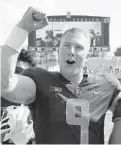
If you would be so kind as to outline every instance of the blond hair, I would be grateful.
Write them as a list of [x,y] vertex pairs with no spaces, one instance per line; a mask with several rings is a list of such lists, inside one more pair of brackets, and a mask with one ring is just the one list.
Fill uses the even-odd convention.
[[88,48],[90,48],[90,40],[89,33],[88,32],[84,32],[82,29],[76,28],[72,28],[67,30],[63,33],[63,34],[60,41],[60,44],[62,40],[67,33],[70,32],[73,34],[81,33],[85,38],[85,41]]

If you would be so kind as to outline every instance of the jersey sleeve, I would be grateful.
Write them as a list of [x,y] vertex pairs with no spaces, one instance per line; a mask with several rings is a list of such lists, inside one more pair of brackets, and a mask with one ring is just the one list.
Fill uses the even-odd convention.
[[113,114],[112,121],[114,122],[118,120],[121,120],[121,97],[117,102],[115,106],[115,108]]
[[120,119],[121,119],[121,90],[117,88],[116,87],[113,96],[112,94],[112,99],[110,103],[110,110],[111,110],[113,114],[112,121],[114,122]]
[[110,85],[114,87],[114,93],[112,95],[111,100],[109,105],[109,109],[111,110],[113,114],[112,121],[114,122],[120,119],[121,119],[121,83],[114,75],[107,73],[104,74],[105,77],[108,81],[109,83],[110,81]]
[[[45,79],[47,72],[47,71],[41,68],[29,68],[25,70],[21,73],[21,74],[25,76],[30,77],[35,83],[35,85],[38,81],[42,82],[44,79],[45,81]],[[39,77],[39,81],[38,79]]]
[[25,76],[29,77],[34,81],[35,81],[34,78],[34,68],[27,68],[29,69],[25,69],[21,74]]

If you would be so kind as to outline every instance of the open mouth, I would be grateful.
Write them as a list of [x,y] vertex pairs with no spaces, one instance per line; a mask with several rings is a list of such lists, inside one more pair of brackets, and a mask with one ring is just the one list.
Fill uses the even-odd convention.
[[70,65],[74,64],[75,62],[75,60],[66,60],[67,64]]

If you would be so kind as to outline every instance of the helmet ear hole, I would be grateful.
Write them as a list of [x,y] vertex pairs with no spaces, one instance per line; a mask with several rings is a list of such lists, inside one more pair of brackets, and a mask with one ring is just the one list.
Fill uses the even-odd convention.
[[12,108],[17,109],[17,107],[15,106]]

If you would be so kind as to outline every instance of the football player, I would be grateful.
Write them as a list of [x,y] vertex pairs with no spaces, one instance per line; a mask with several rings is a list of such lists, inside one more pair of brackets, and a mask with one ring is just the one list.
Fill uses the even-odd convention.
[[111,133],[110,143],[117,143],[121,144],[121,98],[120,94],[121,86],[119,81],[114,77],[107,73],[101,75],[91,76],[93,75],[88,75],[86,80],[83,81],[83,68],[85,64],[90,45],[90,41],[88,35],[81,30],[76,28],[68,29],[63,35],[60,43],[59,56],[59,60],[60,72],[49,72],[40,68],[34,68],[25,70],[22,75],[15,75],[14,72],[16,64],[17,58],[22,47],[20,47],[30,32],[35,30],[44,28],[48,23],[45,14],[41,13],[34,9],[30,7],[24,15],[20,22],[16,25],[11,34],[7,40],[2,51],[2,96],[8,100],[17,103],[22,103],[29,104],[33,102],[32,107],[34,122],[34,127],[36,144],[104,144],[104,123],[105,115],[108,109],[112,108],[113,116],[112,121],[114,122],[114,126],[112,134]]

